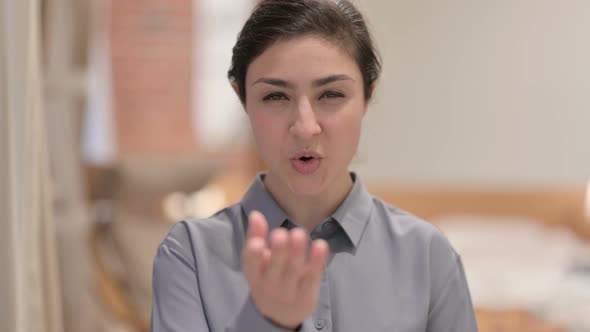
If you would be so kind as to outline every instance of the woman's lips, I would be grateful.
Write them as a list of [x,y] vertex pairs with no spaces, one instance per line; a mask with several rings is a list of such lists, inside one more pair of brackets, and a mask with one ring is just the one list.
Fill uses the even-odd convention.
[[291,159],[291,163],[295,170],[300,173],[305,175],[310,174],[316,171],[319,167],[321,163],[321,159],[319,158],[312,158],[308,160],[304,160],[301,158],[297,158],[299,159]]
[[301,150],[291,156],[291,163],[294,169],[301,174],[310,174],[316,171],[320,167],[323,156],[319,153],[312,150]]
[[322,157],[320,154],[314,151],[303,150],[296,153],[292,156],[292,159],[308,158],[321,159]]

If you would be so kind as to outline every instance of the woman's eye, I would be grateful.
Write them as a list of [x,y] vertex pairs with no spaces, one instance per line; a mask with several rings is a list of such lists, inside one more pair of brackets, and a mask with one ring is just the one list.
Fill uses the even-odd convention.
[[275,101],[284,100],[288,100],[287,96],[285,94],[281,93],[271,93],[265,96],[264,95],[263,101]]
[[341,98],[346,96],[343,93],[335,91],[325,91],[320,97],[320,99],[325,98],[331,99],[334,98]]

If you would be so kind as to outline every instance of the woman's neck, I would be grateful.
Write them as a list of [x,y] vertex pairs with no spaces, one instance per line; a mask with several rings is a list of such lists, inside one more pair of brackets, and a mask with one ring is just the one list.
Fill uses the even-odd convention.
[[319,224],[334,212],[345,199],[352,188],[353,182],[350,174],[347,172],[332,183],[328,185],[326,189],[317,195],[298,195],[292,192],[286,183],[280,181],[280,179],[269,174],[265,178],[265,186],[279,205],[286,213],[292,221],[303,227],[310,232]]

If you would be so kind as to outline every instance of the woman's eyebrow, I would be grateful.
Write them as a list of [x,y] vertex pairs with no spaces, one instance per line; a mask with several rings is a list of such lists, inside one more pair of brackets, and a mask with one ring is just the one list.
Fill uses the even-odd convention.
[[[312,86],[317,87],[329,84],[337,81],[348,80],[355,81],[347,75],[343,74],[335,74],[312,81]],[[295,87],[292,83],[285,80],[274,78],[270,78],[262,77],[255,81],[251,86],[259,83],[263,83],[280,87],[293,89]]]
[[292,88],[294,87],[292,83],[286,81],[281,79],[271,78],[264,78],[264,77],[255,81],[251,86],[252,86],[259,83],[263,83],[280,87],[287,88]]
[[339,74],[335,75],[332,75],[322,78],[316,80],[311,84],[315,87],[317,87],[325,85],[336,81],[349,80],[353,81],[355,80],[348,76],[343,74]]

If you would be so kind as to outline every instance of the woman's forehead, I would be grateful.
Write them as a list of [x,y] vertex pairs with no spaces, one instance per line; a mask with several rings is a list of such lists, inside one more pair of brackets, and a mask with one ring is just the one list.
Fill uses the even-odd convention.
[[361,74],[355,59],[342,47],[324,38],[312,36],[307,36],[280,41],[270,46],[249,65],[246,82],[254,82],[262,77],[277,78],[285,80],[294,80],[315,81],[322,78],[334,75],[345,75],[355,80],[360,79]]

